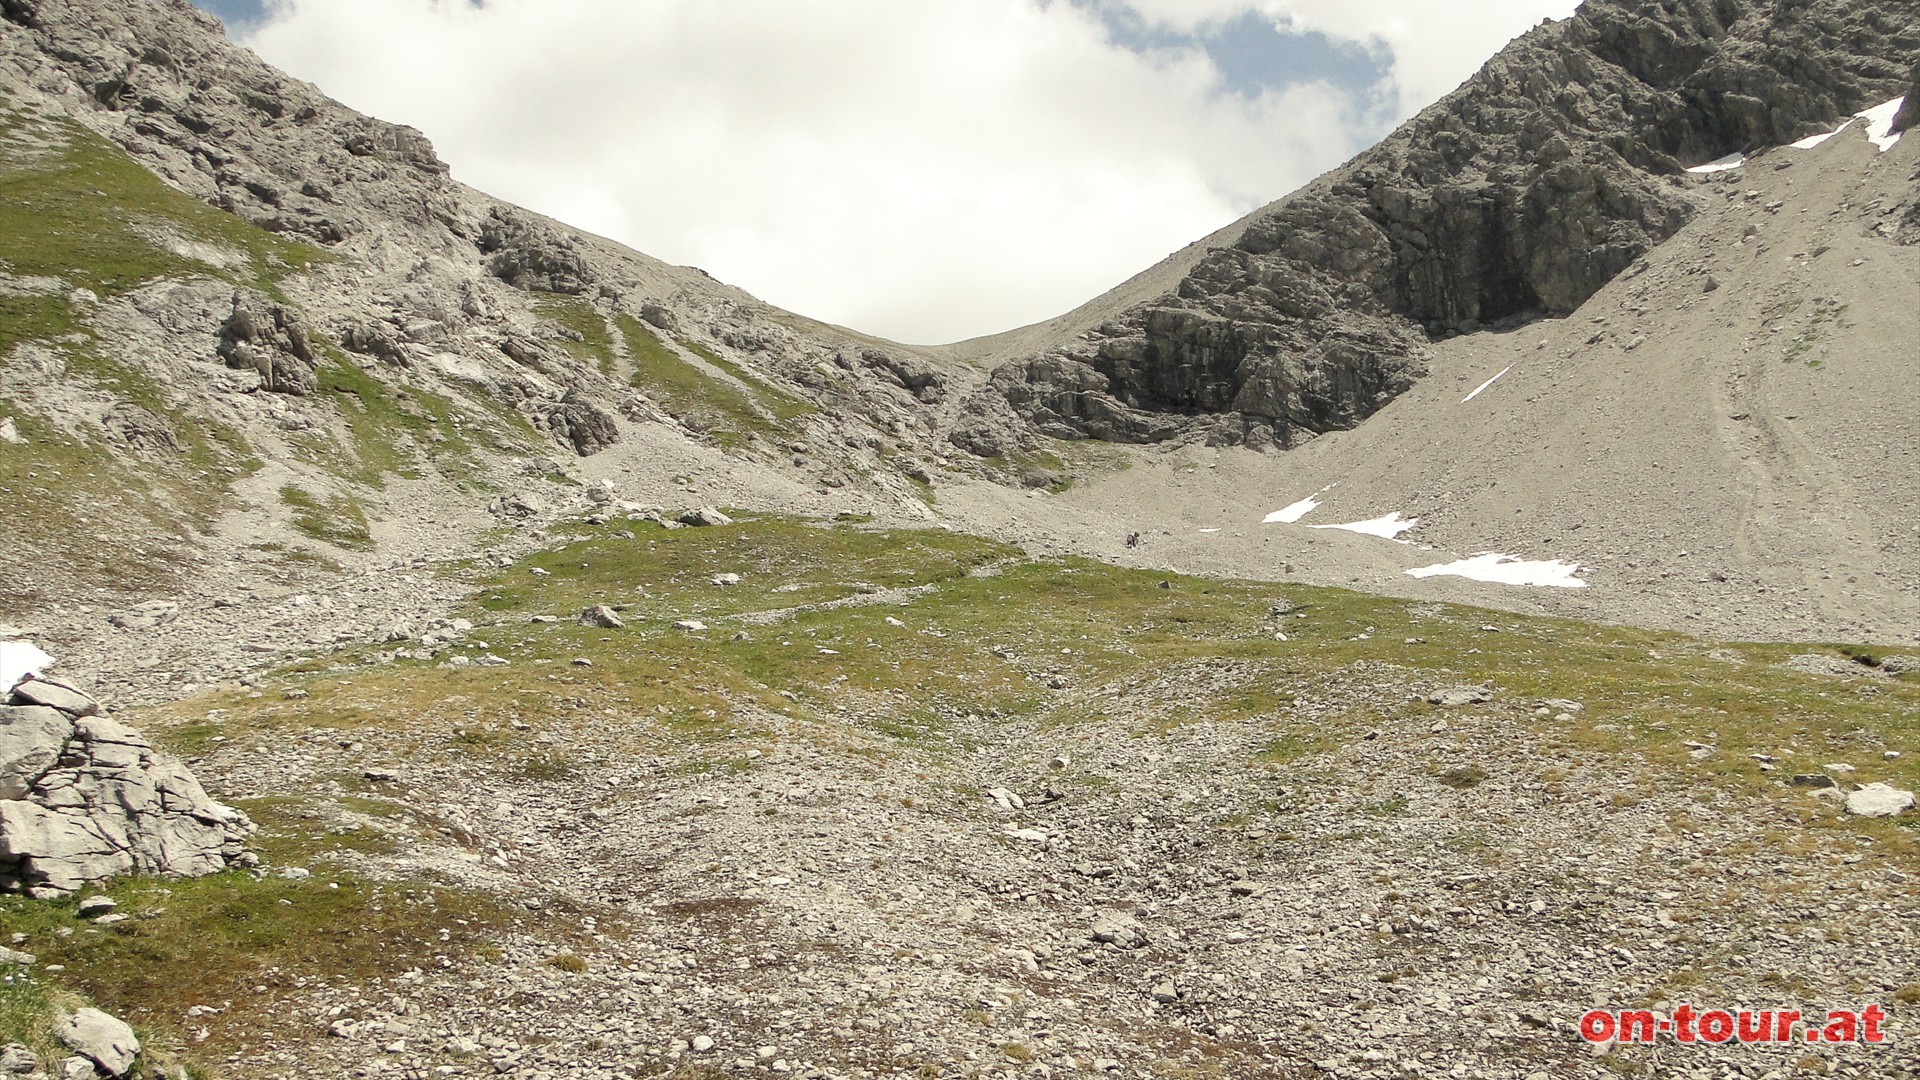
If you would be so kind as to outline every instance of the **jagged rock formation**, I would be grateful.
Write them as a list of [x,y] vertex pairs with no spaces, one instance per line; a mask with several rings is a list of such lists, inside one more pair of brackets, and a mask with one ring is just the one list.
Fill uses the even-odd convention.
[[246,844],[253,827],[244,814],[211,799],[185,766],[158,752],[140,734],[105,716],[91,698],[70,686],[42,678],[28,678],[11,689],[6,706],[0,708],[0,889],[56,896],[127,871],[196,876],[217,872],[247,858]]
[[573,295],[585,292],[593,279],[593,274],[575,245],[554,230],[520,212],[495,207],[482,229],[478,244],[480,251],[488,255],[488,271],[516,288]]
[[217,352],[230,368],[257,371],[262,390],[295,395],[311,394],[317,387],[316,365],[312,346],[298,316],[283,306],[264,302],[265,298],[243,292],[234,295],[232,313],[224,324]]
[[[1378,409],[1423,373],[1422,340],[1569,312],[1688,220],[1692,212],[1686,166],[1827,131],[1835,119],[1899,92],[1919,42],[1908,5],[1891,0],[1589,0],[1571,20],[1541,26],[1511,44],[1463,87],[1339,170],[1242,221],[1230,242],[1198,254],[1176,289],[1090,329],[1069,345],[1001,366],[990,386],[1047,434],[1153,442],[1203,426],[1219,441],[1288,445],[1302,434],[1349,427]],[[972,434],[956,432],[956,444],[972,448]]]
[[1909,84],[1903,104],[1893,119],[1892,128],[1893,133],[1903,133],[1920,124],[1920,64],[1916,64],[1909,78]]
[[554,436],[571,447],[581,456],[590,456],[618,442],[621,434],[614,418],[594,403],[581,387],[575,385],[545,414],[545,426]]

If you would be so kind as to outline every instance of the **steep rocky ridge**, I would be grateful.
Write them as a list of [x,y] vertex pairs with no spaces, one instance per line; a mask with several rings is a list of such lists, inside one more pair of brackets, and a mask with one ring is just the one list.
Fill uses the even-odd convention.
[[0,418],[19,442],[0,447],[0,496],[37,502],[44,512],[16,517],[19,555],[0,566],[1,606],[19,612],[90,589],[174,589],[233,533],[235,553],[263,543],[316,563],[351,561],[370,541],[406,557],[408,524],[486,504],[487,493],[568,478],[574,461],[625,443],[683,442],[702,461],[747,461],[774,486],[848,493],[850,501],[925,513],[920,477],[946,467],[991,472],[937,438],[952,392],[979,379],[967,364],[782,313],[692,268],[671,266],[459,185],[422,133],[356,114],[229,43],[218,22],[182,1],[14,0],[0,17],[0,176],[10,208],[0,252]]
[[[1572,19],[1543,25],[1516,40],[1461,88],[1346,165],[1241,221],[1204,252],[1184,251],[1118,293],[1179,276],[1163,294],[1113,312],[1114,303],[1084,307],[1076,340],[1004,363],[989,388],[1049,435],[1146,442],[1205,431],[1214,442],[1290,446],[1317,433],[1351,427],[1403,392],[1427,370],[1429,340],[1570,312],[1695,214],[1684,167],[1830,130],[1835,119],[1901,92],[1919,42],[1907,5],[1881,0],[1818,4],[1740,0],[1589,0]],[[954,441],[978,452],[996,447],[963,426]],[[980,347],[1032,342],[1030,336],[1008,335]]]
[[[1920,334],[1920,249],[1913,244],[1920,146],[1910,134],[1883,153],[1856,123],[1815,147],[1757,152],[1745,166],[1694,179],[1700,209],[1689,223],[1565,318],[1540,320],[1510,332],[1463,335],[1431,345],[1431,374],[1356,429],[1328,434],[1282,456],[1188,445],[1145,453],[1136,467],[1091,478],[1060,496],[1011,504],[978,485],[944,495],[943,503],[995,536],[1081,536],[1085,553],[1172,569],[1321,582],[1385,593],[1757,638],[1914,642],[1920,617],[1920,535],[1911,509],[1920,498],[1911,344]],[[1579,564],[1587,588],[1527,588],[1405,573],[1486,551]],[[1396,542],[1326,527],[1391,515],[1420,522]],[[1316,505],[1292,522],[1262,523],[1265,516],[1310,498]]]

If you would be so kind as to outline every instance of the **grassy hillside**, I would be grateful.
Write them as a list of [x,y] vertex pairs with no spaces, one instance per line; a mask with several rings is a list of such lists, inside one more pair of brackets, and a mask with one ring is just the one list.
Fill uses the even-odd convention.
[[[355,647],[285,667],[257,688],[210,693],[130,717],[212,776],[246,775],[270,873],[175,885],[125,881],[109,889],[138,920],[63,938],[67,905],[0,904],[0,929],[66,966],[30,993],[81,993],[144,1021],[163,1042],[195,1027],[178,1019],[188,1003],[239,998],[229,983],[258,983],[245,1006],[180,1048],[201,1063],[260,1050],[265,1033],[317,1040],[325,985],[383,985],[413,964],[429,931],[457,928],[426,951],[485,983],[510,938],[522,965],[554,959],[543,979],[591,978],[667,941],[710,903],[735,902],[709,866],[627,912],[589,905],[599,938],[569,937],[561,924],[508,914],[512,895],[440,872],[448,848],[528,882],[552,870],[479,825],[494,791],[592,804],[594,816],[639,827],[671,827],[682,798],[696,806],[759,781],[774,756],[806,755],[814,782],[894,778],[914,794],[877,812],[947,830],[981,828],[976,786],[1032,757],[1071,747],[1046,782],[1093,820],[1155,810],[1161,791],[1210,790],[1185,830],[1255,869],[1377,844],[1408,868],[1439,858],[1449,875],[1526,876],[1533,843],[1564,853],[1590,841],[1511,834],[1506,813],[1463,809],[1514,799],[1641,837],[1647,858],[1678,842],[1729,864],[1850,850],[1861,871],[1920,866],[1913,821],[1845,818],[1784,779],[1852,762],[1851,780],[1920,784],[1914,759],[1883,754],[1913,742],[1920,682],[1868,668],[1884,658],[1859,648],[1739,644],[1274,583],[1228,582],[1127,570],[1081,560],[1042,560],[968,536],[754,516],[728,527],[668,529],[636,519],[572,528],[541,553],[484,575],[467,612],[474,629],[433,650]],[[1648,1003],[1677,992],[1741,994],[1773,970],[1744,945],[1701,930],[1635,986]],[[1396,932],[1362,944],[1410,985],[1451,975]],[[1715,834],[1683,808],[1742,806],[1743,828]],[[1432,689],[1484,687],[1491,700],[1462,710],[1428,703]],[[1783,881],[1726,903],[1791,903],[1799,885]],[[614,607],[624,628],[582,627],[574,616],[594,603]],[[0,1038],[35,1038],[30,996]],[[873,864],[897,874],[919,857],[911,845]],[[642,762],[654,783],[600,785]],[[393,942],[383,953],[342,947],[371,933]],[[1151,1026],[1126,1037],[1156,1047],[1174,1029]],[[1263,1058],[1222,1052],[1226,1076]],[[312,868],[311,880],[274,877],[285,866]],[[1404,872],[1372,892],[1411,889]]]

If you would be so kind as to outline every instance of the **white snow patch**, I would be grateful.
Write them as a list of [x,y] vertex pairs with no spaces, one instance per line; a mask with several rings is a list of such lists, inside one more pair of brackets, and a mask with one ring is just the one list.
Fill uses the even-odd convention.
[[1318,498],[1339,485],[1337,481],[1322,488],[1311,495],[1270,514],[1263,520],[1263,524],[1282,523],[1296,523],[1319,506]]
[[1884,152],[1899,142],[1903,135],[1892,131],[1893,120],[1905,101],[1903,96],[1857,114],[1861,118],[1867,121],[1867,136],[1880,151]]
[[54,658],[27,641],[0,641],[0,690],[9,690],[26,675],[38,673],[55,662]]
[[1221,532],[1222,528],[1202,528],[1197,531],[1203,534],[1212,534]]
[[1686,169],[1687,173],[1703,175],[1712,174],[1729,171],[1743,167],[1747,164],[1747,157],[1742,153],[1737,152],[1716,160]]
[[1838,135],[1853,123],[1853,118],[1849,118],[1833,131],[1808,137],[1790,144],[1791,148],[1806,150],[1813,149],[1828,140]]
[[1808,137],[1790,144],[1792,148],[1804,150],[1812,149],[1847,130],[1857,119],[1866,121],[1866,134],[1879,150],[1884,152],[1899,142],[1902,136],[1891,131],[1892,121],[1906,99],[1901,97],[1856,114],[1830,132]]
[[1487,380],[1462,399],[1461,404],[1468,403],[1491,386],[1506,374],[1512,370],[1512,366],[1510,365]]
[[1400,533],[1415,528],[1420,520],[1416,518],[1403,518],[1399,512],[1393,512],[1383,517],[1348,523],[1309,526],[1315,529],[1333,529],[1347,531],[1390,539],[1396,539]]
[[1296,523],[1319,506],[1317,494],[1298,501],[1268,515],[1263,520],[1263,524],[1282,523]]
[[1589,583],[1574,576],[1584,570],[1580,565],[1554,560],[1523,560],[1513,556],[1495,553],[1482,553],[1471,558],[1404,571],[1409,576],[1424,578],[1438,576],[1459,576],[1478,581],[1501,584],[1571,588],[1587,588]]

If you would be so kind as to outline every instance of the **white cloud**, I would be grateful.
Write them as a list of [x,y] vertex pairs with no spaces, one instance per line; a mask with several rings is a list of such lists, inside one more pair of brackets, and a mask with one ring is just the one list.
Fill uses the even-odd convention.
[[[245,40],[264,57],[359,109],[425,130],[461,180],[674,262],[691,263],[789,309],[908,341],[938,341],[998,331],[1060,313],[1356,152],[1381,133],[1364,129],[1360,104],[1325,84],[1296,85],[1250,98],[1220,92],[1219,75],[1200,51],[1137,54],[1115,46],[1090,13],[1066,3],[990,0],[913,4],[890,0],[732,0],[488,0],[275,0],[267,20]],[[1399,43],[1418,41],[1432,6],[1465,12],[1486,38],[1482,5],[1301,0],[1288,6],[1329,34],[1394,43],[1397,74],[1421,69]],[[1366,20],[1359,8],[1408,12],[1410,31]],[[1553,6],[1544,0],[1501,0],[1502,11]],[[1250,0],[1213,0],[1221,15],[1255,6]]]
[[1132,8],[1154,23],[1184,32],[1227,20],[1252,8],[1299,32],[1318,32],[1335,39],[1365,44],[1385,44],[1393,56],[1392,79],[1399,105],[1397,116],[1407,117],[1449,93],[1468,78],[1490,56],[1543,19],[1560,19],[1572,15],[1580,0],[1279,0],[1126,0]]

